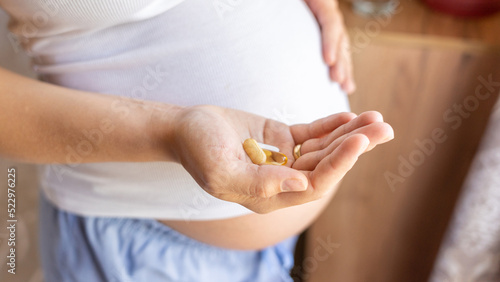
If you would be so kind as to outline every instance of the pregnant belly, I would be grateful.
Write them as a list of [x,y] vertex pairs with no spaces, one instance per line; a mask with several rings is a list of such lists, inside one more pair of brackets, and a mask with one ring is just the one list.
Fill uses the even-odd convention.
[[[222,14],[215,10],[212,1],[187,0],[170,10],[149,20],[120,25],[80,37],[36,45],[34,49],[41,60],[34,63],[46,81],[72,88],[186,106],[193,105],[210,104],[247,111],[290,124],[310,122],[337,112],[349,110],[346,97],[337,84],[328,79],[328,68],[322,60],[320,31],[316,21],[302,0],[278,0],[232,1],[241,3]],[[169,177],[162,166],[153,171],[151,165],[127,164],[128,171],[120,164],[83,164],[66,173],[63,182],[53,176],[47,180],[56,194],[86,192],[77,202],[81,215],[92,211],[92,215],[143,217],[169,219],[162,222],[192,238],[217,246],[240,249],[259,249],[276,243],[303,230],[313,221],[327,203],[327,199],[262,215],[253,214],[237,217],[243,213],[221,212],[217,218],[227,217],[231,219],[201,221],[203,213],[186,223],[181,215],[168,216],[185,204],[190,205],[194,199],[185,196],[172,197],[175,191],[194,191],[196,187],[176,184],[186,182]],[[170,195],[166,205],[159,201]],[[129,207],[129,199],[134,199],[134,208]],[[185,172],[178,178],[190,178]],[[66,201],[71,197],[54,197]],[[150,211],[152,203],[156,203],[154,211]],[[70,210],[75,204],[65,205]],[[118,110],[110,106],[110,112]],[[117,206],[126,207],[117,211]],[[100,205],[90,204],[98,201]]]
[[36,62],[36,67],[47,81],[67,87],[90,91],[106,93],[185,106],[208,104],[237,109],[257,114],[287,123],[300,123],[309,122],[336,112],[348,110],[346,97],[337,84],[328,79],[328,68],[322,60],[320,31],[316,21],[303,0],[241,1],[236,7],[221,14],[210,1],[196,0],[187,0],[165,13],[146,21],[121,25],[69,40],[57,40],[57,50],[73,50],[55,54],[51,44],[38,44],[38,56],[42,58]]
[[[221,27],[221,34],[214,35],[214,40],[201,36],[206,48],[198,52],[189,52],[184,55],[189,62],[195,53],[195,59],[198,63],[197,70],[204,75],[196,76],[198,91],[189,93],[203,92],[207,95],[201,96],[178,95],[170,102],[178,104],[213,104],[247,111],[288,123],[296,123],[309,122],[336,112],[349,110],[344,94],[339,89],[337,84],[329,81],[327,68],[321,59],[321,43],[318,25],[303,1],[279,1],[243,2],[231,12],[227,12],[221,21],[212,24]],[[333,194],[333,192],[323,199],[303,205],[288,208],[264,215],[252,214],[223,220],[201,221],[163,220],[162,223],[196,240],[221,247],[236,249],[260,249],[277,243],[306,229],[324,208]],[[189,90],[192,85],[184,85],[179,91]]]
[[251,214],[229,219],[209,221],[194,221],[160,220],[160,222],[187,236],[199,241],[212,245],[225,248],[245,250],[256,250],[271,246],[291,236],[298,234],[307,228],[325,208],[334,194],[338,187],[336,186],[332,191],[323,198],[319,200],[298,206],[291,207],[275,211],[268,214]]

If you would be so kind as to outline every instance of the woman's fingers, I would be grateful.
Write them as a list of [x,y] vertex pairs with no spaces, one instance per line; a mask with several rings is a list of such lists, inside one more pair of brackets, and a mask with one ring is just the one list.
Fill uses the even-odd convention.
[[312,152],[322,150],[326,148],[336,139],[344,135],[364,126],[377,122],[383,122],[383,117],[379,112],[373,111],[369,111],[361,114],[357,117],[344,124],[337,127],[329,134],[320,138],[309,139],[302,143],[301,152],[302,155]]
[[245,164],[241,166],[239,171],[233,179],[235,179],[237,183],[231,183],[234,188],[240,190],[235,192],[252,197],[264,199],[269,198],[277,194],[282,192],[303,191],[307,189],[308,184],[308,180],[301,172],[285,166],[269,165],[263,165]]
[[290,127],[290,131],[295,142],[295,144],[301,144],[310,139],[319,138],[325,135],[330,133],[339,127],[347,123],[355,118],[357,114],[345,112],[347,113],[342,113],[334,114],[324,118],[315,121],[309,124],[302,124],[294,125]]
[[340,85],[344,82],[346,75],[346,68],[349,66],[345,66],[345,61],[342,42],[344,36],[342,35],[338,38],[339,42],[337,42],[338,46],[335,51],[337,54],[336,53],[336,58],[337,58],[334,64],[330,64],[330,77],[333,81],[337,81]]
[[357,134],[361,134],[367,137],[370,141],[370,143],[366,150],[370,150],[375,146],[386,142],[393,138],[393,132],[392,127],[386,123],[380,122],[376,122],[357,129],[334,140],[329,146],[322,150],[312,152],[302,155],[299,159],[295,161],[292,167],[295,169],[304,170],[314,170],[321,161],[333,152],[349,137]]
[[348,93],[353,93],[356,89],[356,85],[354,79],[353,68],[352,59],[350,51],[350,44],[349,37],[347,33],[345,33],[343,38],[342,45],[342,51],[343,53],[342,58],[345,62],[344,64],[346,67],[346,73],[345,71],[346,78],[342,84],[341,87]]
[[351,56],[349,49],[350,44],[348,35],[345,33],[343,33],[339,46],[338,53],[338,59],[336,63],[330,67],[330,76],[332,80],[339,82],[341,88],[349,94],[355,91],[356,87],[354,82],[352,61]]
[[327,193],[337,184],[352,167],[355,163],[360,155],[365,151],[370,142],[368,138],[361,134],[356,134],[346,139],[334,152],[320,162],[314,171],[303,173],[308,176],[309,182],[309,186],[306,191],[294,193],[282,193],[275,196],[273,204],[281,208],[289,206],[303,204],[320,198]]
[[277,209],[309,202],[320,198],[332,189],[352,167],[360,155],[378,144],[386,142],[393,137],[393,130],[388,124],[381,122],[376,122],[357,129],[336,139],[331,145],[323,150],[303,155],[294,163],[292,168],[282,166],[266,165],[259,166],[250,164],[238,165],[237,173],[233,173],[233,182],[229,186],[234,188],[233,198],[226,198],[226,200],[237,202],[258,213],[266,213]]
[[285,166],[267,165],[257,165],[240,163],[238,166],[238,171],[233,173],[221,187],[226,187],[223,194],[209,193],[220,199],[233,202],[238,203],[257,213],[266,213],[292,205],[289,203],[276,203],[277,196],[284,194],[296,194],[306,190],[309,185],[307,177],[301,172]]
[[328,156],[322,160],[310,174],[310,181],[315,193],[319,198],[340,181],[344,176],[352,167],[355,163],[360,155],[365,152],[370,144],[370,140],[364,134],[356,134],[347,138]]
[[331,66],[336,64],[340,61],[340,57],[341,53],[339,51],[341,48],[341,39],[343,35],[342,16],[341,18],[340,13],[331,13],[330,17],[325,17],[325,19],[321,25],[322,43],[322,49],[324,60],[327,65]]
[[344,90],[348,93],[352,93],[355,89],[352,73],[352,64],[349,49],[349,39],[344,27],[343,18],[338,7],[337,1],[327,0],[305,0],[310,9],[315,16],[321,29],[322,43],[322,52],[325,63],[330,67],[330,76],[332,80],[337,81]]
[[343,30],[342,29],[342,17],[338,9],[338,5],[336,1],[328,0],[305,0],[311,11],[315,16],[321,29],[322,39],[322,51],[325,62],[329,65],[335,64],[338,59],[338,53],[337,51]]
[[352,135],[357,134],[362,134],[366,136],[370,139],[370,144],[367,149],[368,152],[377,145],[384,143],[394,138],[394,132],[391,126],[384,122],[377,122],[357,129],[349,133],[334,140],[330,146],[330,147],[325,150],[334,150],[347,138]]

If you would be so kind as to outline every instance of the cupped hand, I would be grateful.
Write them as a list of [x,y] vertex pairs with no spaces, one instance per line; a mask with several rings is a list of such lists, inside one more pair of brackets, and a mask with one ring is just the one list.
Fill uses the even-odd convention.
[[[392,128],[382,121],[382,116],[376,112],[367,112],[357,116],[351,113],[341,113],[332,115],[309,124],[288,126],[280,122],[241,111],[212,106],[196,106],[183,109],[176,117],[174,136],[171,145],[177,159],[205,191],[220,199],[238,203],[257,213],[265,213],[290,206],[306,203],[320,198],[333,189],[354,164],[362,153],[393,138]],[[260,142],[278,147],[288,158],[287,166],[267,165],[256,165],[251,162],[242,147],[242,142],[248,138],[253,138]],[[294,161],[292,150],[296,144],[302,144],[301,157]]]
[[304,0],[316,18],[321,29],[322,45],[323,59],[330,68],[330,76],[332,80],[336,81],[341,85],[342,89],[348,93],[354,92],[356,88],[353,76],[352,58],[349,51],[350,45],[349,38],[344,24],[342,15],[339,9],[337,0]]

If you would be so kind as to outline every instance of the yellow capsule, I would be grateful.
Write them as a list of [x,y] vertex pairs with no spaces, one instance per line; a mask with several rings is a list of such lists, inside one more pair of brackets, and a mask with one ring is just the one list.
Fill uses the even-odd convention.
[[265,149],[261,149],[265,152],[266,156],[266,160],[265,164],[281,165],[285,165],[287,163],[287,159],[286,155],[282,154],[282,153],[269,150]]
[[287,163],[287,159],[286,155],[282,154],[282,153],[271,150],[266,149],[262,149],[256,141],[256,140],[250,138],[245,140],[243,144],[243,148],[254,164],[258,164],[259,165],[263,164],[280,165],[284,165]]

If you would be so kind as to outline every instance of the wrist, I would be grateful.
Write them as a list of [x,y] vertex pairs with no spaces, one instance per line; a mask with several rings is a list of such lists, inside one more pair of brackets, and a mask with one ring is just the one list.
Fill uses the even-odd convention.
[[184,107],[168,104],[158,103],[154,103],[151,110],[149,120],[146,121],[147,125],[147,137],[152,147],[151,148],[155,155],[153,158],[158,161],[162,161],[179,162],[175,150],[174,142],[177,129],[177,117]]

